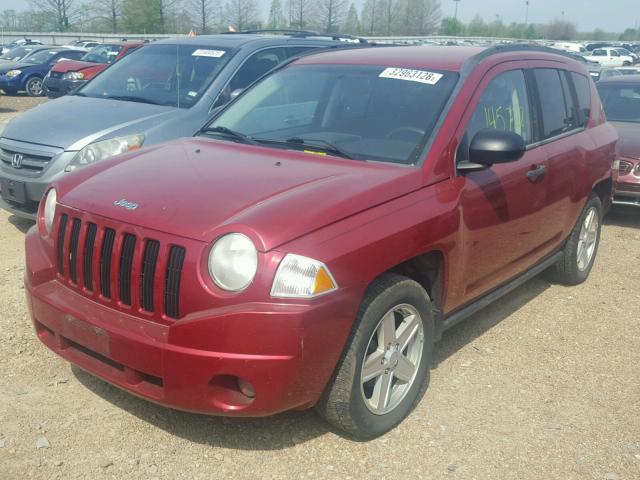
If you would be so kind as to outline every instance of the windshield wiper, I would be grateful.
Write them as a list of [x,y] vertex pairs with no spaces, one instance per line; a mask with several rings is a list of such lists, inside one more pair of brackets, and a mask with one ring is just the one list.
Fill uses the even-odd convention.
[[354,157],[343,150],[339,147],[328,141],[320,139],[306,139],[299,137],[292,137],[285,140],[286,143],[300,145],[314,149],[317,149],[333,155],[348,159],[354,159]]
[[254,144],[258,143],[249,136],[237,131],[228,128],[224,126],[217,126],[213,127],[206,127],[200,130],[201,133],[215,133],[224,135],[230,137],[232,137],[244,143],[250,144]]
[[134,102],[151,104],[156,105],[163,105],[160,103],[146,98],[131,96],[105,96],[102,98],[111,99],[125,101],[130,101]]

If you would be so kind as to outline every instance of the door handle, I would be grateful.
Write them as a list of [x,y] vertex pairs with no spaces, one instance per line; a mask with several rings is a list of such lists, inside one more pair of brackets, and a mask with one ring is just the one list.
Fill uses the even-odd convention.
[[528,180],[533,183],[535,182],[546,173],[546,166],[544,165],[534,165],[531,170],[528,171],[526,175],[527,175]]

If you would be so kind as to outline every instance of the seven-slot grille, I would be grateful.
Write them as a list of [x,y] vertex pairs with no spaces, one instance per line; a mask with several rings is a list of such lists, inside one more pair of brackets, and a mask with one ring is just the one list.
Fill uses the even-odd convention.
[[[58,273],[77,287],[84,287],[88,292],[100,294],[103,298],[118,301],[123,305],[141,309],[148,312],[157,312],[156,298],[162,298],[164,315],[173,318],[179,318],[180,283],[186,251],[183,246],[169,245],[167,252],[168,258],[162,281],[158,282],[156,276],[161,245],[157,240],[142,238],[130,233],[118,233],[112,228],[103,228],[92,222],[84,222],[79,218],[64,213],[59,217],[56,241],[56,262]],[[156,288],[163,288],[163,296],[155,297]],[[138,258],[136,254],[141,248],[143,252]],[[137,295],[132,294],[135,288]]]

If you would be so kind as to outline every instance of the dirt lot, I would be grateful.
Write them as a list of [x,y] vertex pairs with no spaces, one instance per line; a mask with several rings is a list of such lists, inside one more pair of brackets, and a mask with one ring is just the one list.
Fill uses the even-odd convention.
[[[432,374],[432,386],[412,416],[394,431],[375,441],[361,444],[344,438],[332,431],[311,412],[294,412],[267,419],[233,419],[211,418],[168,410],[131,396],[73,367],[50,352],[35,339],[25,308],[23,286],[23,237],[30,224],[0,212],[0,478],[5,479],[114,479],[311,478],[340,478],[564,479],[640,480],[640,335],[636,332],[640,325],[640,210],[616,210],[608,217],[596,266],[586,284],[571,289],[551,284],[538,277],[446,334],[436,350],[438,365]],[[33,106],[31,99],[10,100],[0,95],[0,109]]]

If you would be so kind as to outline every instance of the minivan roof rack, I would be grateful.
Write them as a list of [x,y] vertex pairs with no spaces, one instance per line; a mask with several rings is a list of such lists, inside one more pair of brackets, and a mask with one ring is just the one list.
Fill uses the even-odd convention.
[[320,37],[329,38],[333,40],[340,40],[347,41],[349,40],[360,43],[368,43],[367,40],[360,37],[356,37],[346,34],[323,33],[312,31],[289,29],[256,29],[254,30],[246,30],[234,32],[226,31],[221,33],[228,34],[253,34],[276,33],[287,35],[289,35],[295,38]]

